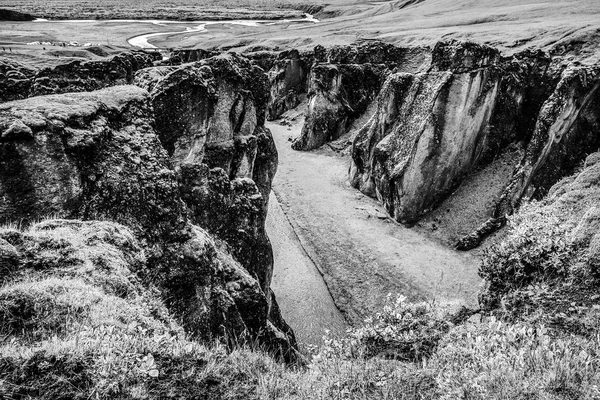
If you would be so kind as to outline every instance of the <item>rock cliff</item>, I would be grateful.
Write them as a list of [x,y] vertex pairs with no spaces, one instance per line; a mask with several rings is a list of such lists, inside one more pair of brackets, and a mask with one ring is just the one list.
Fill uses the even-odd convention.
[[387,71],[387,67],[371,64],[350,64],[344,65],[320,64],[314,66],[311,70],[309,81],[309,98],[305,121],[300,137],[292,143],[292,148],[296,150],[309,150],[317,148],[328,142],[335,140],[347,132],[348,126],[366,110],[368,106],[378,93]]
[[299,105],[300,96],[307,93],[307,80],[312,62],[312,54],[302,54],[296,50],[280,52],[268,70],[268,74],[270,87],[270,96],[267,108],[267,119],[273,120],[282,115],[285,111],[293,109]]
[[[291,146],[297,150],[309,150],[317,148],[344,135],[354,121],[364,114],[368,107],[378,94],[385,79],[391,70],[418,69],[428,58],[428,50],[419,48],[407,49],[381,43],[371,43],[360,46],[337,46],[327,49],[317,45],[313,52],[313,63],[310,67],[306,89],[308,100],[306,120],[299,138]],[[271,93],[271,99],[280,99],[277,110],[272,115],[276,116],[297,103],[295,92],[286,97],[280,90]],[[289,67],[293,64],[288,64],[288,72],[293,76],[300,76]],[[274,80],[279,83],[290,81],[286,79]]]
[[[167,306],[192,335],[204,339],[218,338],[233,344],[255,339],[289,361],[296,357],[293,333],[275,312],[267,279],[230,256],[230,250],[236,243],[215,239],[196,223],[201,221],[192,205],[195,199],[229,201],[231,218],[258,229],[253,220],[267,209],[259,189],[247,176],[231,183],[229,174],[222,169],[192,163],[177,165],[162,142],[163,136],[155,130],[154,98],[145,90],[135,86],[118,86],[94,92],[43,96],[0,104],[0,191],[3,201],[0,206],[0,216],[3,221],[35,221],[50,215],[67,218],[111,220],[127,226],[141,243],[147,257],[144,269],[139,272],[144,281],[159,288]],[[215,183],[201,180],[207,173],[218,176]],[[247,202],[247,206],[235,207],[236,202]]]
[[563,71],[566,65],[555,62],[541,52],[524,52],[511,57],[504,57],[494,48],[475,44],[451,41],[438,43],[432,53],[431,63],[427,71],[418,73],[395,71],[387,79],[378,95],[376,112],[365,126],[361,128],[353,143],[350,178],[353,185],[368,195],[378,198],[391,216],[399,222],[414,223],[436,206],[459,186],[467,176],[488,165],[512,146],[522,149],[523,158],[515,166],[514,176],[505,182],[505,190],[497,195],[495,208],[491,215],[483,216],[480,228],[460,241],[459,248],[471,248],[480,243],[482,237],[503,224],[505,215],[511,212],[524,195],[543,195],[553,183],[570,172],[585,156],[598,147],[598,88],[597,67],[572,66]]
[[[172,165],[179,170],[184,189],[182,195],[192,213],[195,222],[229,244],[233,255],[257,278],[266,294],[270,284],[273,264],[271,247],[264,228],[271,183],[277,169],[277,153],[269,130],[264,128],[267,85],[265,74],[247,60],[234,55],[222,55],[169,70],[159,67],[157,71],[150,69],[140,72],[135,82],[150,90],[159,138],[171,157]],[[168,73],[155,80],[151,76],[162,71]]]

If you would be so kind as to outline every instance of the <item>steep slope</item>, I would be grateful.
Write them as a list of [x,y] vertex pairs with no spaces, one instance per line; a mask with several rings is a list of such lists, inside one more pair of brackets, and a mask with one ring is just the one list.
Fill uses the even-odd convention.
[[[145,281],[159,287],[168,308],[179,318],[189,333],[204,339],[218,338],[232,345],[247,340],[258,340],[288,360],[295,358],[293,334],[277,313],[266,283],[257,276],[269,275],[269,262],[254,266],[261,274],[246,269],[230,256],[226,244],[214,241],[206,231],[194,224],[194,214],[186,204],[185,192],[191,189],[185,175],[173,169],[168,155],[153,127],[155,123],[150,97],[146,91],[134,86],[119,86],[89,93],[42,96],[0,105],[0,126],[2,133],[0,147],[2,169],[0,190],[4,199],[0,211],[3,221],[34,221],[49,215],[58,215],[69,218],[104,219],[120,222],[130,228],[145,248],[148,268],[142,275]],[[195,182],[194,192],[205,192],[209,186]],[[261,210],[265,203],[260,200],[258,206]],[[239,208],[240,217],[245,212]]]
[[507,314],[513,318],[540,321],[551,326],[580,334],[587,335],[597,329],[599,301],[598,293],[600,249],[599,245],[598,224],[600,220],[598,206],[600,198],[599,180],[600,174],[600,153],[592,153],[586,159],[584,165],[573,174],[564,178],[550,189],[546,198],[540,201],[528,202],[509,220],[507,237],[488,251],[479,273],[486,281],[486,286],[479,297],[484,308]]

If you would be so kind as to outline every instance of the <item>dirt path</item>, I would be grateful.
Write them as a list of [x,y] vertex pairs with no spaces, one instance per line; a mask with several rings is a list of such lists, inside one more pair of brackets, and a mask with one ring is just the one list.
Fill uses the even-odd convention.
[[[386,218],[376,201],[361,194],[347,184],[348,156],[342,156],[328,148],[310,152],[300,152],[292,150],[288,139],[299,134],[303,121],[299,117],[291,126],[283,126],[276,122],[267,124],[274,136],[279,153],[279,168],[273,184],[273,189],[283,209],[306,251],[319,269],[336,304],[350,323],[358,322],[381,309],[387,293],[402,293],[411,300],[435,299],[466,302],[474,305],[480,280],[477,275],[478,259],[470,255],[454,251]],[[283,275],[282,267],[276,261],[275,274]],[[278,243],[274,243],[275,253],[288,250],[277,248]],[[279,283],[273,283],[277,294]],[[292,278],[291,289],[296,278]],[[290,295],[292,304],[294,294]]]

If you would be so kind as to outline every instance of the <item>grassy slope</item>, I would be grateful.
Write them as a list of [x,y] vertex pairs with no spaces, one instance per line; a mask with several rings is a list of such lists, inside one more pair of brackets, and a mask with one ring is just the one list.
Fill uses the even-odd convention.
[[0,229],[0,262],[2,266],[0,296],[0,398],[13,399],[166,399],[428,399],[432,398],[507,399],[592,399],[600,397],[600,340],[597,331],[583,335],[572,335],[560,330],[551,330],[535,322],[505,323],[492,318],[462,324],[456,317],[450,318],[438,305],[406,303],[403,298],[391,299],[381,312],[340,340],[327,339],[306,368],[292,368],[276,363],[257,349],[240,349],[227,354],[221,347],[206,346],[187,339],[179,325],[168,315],[156,292],[140,283],[134,272],[144,267],[144,253],[130,232],[124,227],[112,223],[51,220],[41,223],[24,232],[11,228]]
[[[535,0],[427,0],[408,5],[406,0],[381,2],[356,1],[328,6],[316,17],[336,17],[323,19],[319,25],[292,26],[282,31],[263,31],[224,37],[208,34],[196,35],[189,39],[175,38],[167,39],[170,46],[180,45],[208,47],[229,44],[238,39],[243,49],[248,43],[252,45],[309,47],[319,44],[327,45],[352,43],[361,40],[382,40],[402,45],[431,45],[441,38],[453,38],[478,41],[496,46],[508,52],[521,50],[530,46],[558,52],[593,52],[597,49],[600,24],[600,3],[594,0],[547,1]],[[582,50],[580,41],[588,42]]]

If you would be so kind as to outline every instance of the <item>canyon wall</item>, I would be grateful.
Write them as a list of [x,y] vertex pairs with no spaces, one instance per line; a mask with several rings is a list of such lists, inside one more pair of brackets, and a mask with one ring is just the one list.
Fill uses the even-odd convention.
[[159,287],[167,306],[191,334],[203,339],[220,339],[232,345],[255,340],[290,362],[297,359],[295,338],[292,331],[282,318],[270,288],[273,263],[271,246],[264,228],[271,182],[276,171],[277,155],[270,133],[264,126],[267,92],[266,75],[242,57],[224,55],[179,67],[155,67],[140,71],[134,80],[139,86],[119,86],[94,92],[41,96],[0,104],[1,157],[0,192],[5,200],[0,207],[0,217],[5,221],[21,221],[25,224],[50,216],[74,219],[105,219],[120,223],[131,229],[146,251],[145,267],[137,271],[146,283]]
[[355,46],[336,46],[329,48],[318,46],[311,52],[286,51],[279,54],[268,71],[271,90],[268,111],[268,119],[276,119],[286,111],[299,105],[303,96],[308,97],[308,108],[306,114],[306,121],[300,137],[292,143],[295,150],[309,150],[314,149],[345,134],[353,122],[365,112],[378,93],[385,78],[394,69],[418,69],[429,59],[429,50],[422,48],[401,48],[391,45],[376,42]]
[[351,184],[366,194],[377,198],[396,221],[414,224],[449,196],[467,177],[487,166],[510,149],[517,148],[522,155],[515,165],[513,175],[504,181],[505,189],[496,195],[496,206],[490,214],[481,216],[481,226],[456,243],[460,249],[468,249],[478,245],[484,236],[505,223],[505,216],[513,211],[524,197],[542,197],[552,184],[571,172],[589,153],[598,148],[600,130],[598,124],[598,66],[570,65],[552,60],[541,52],[528,51],[506,58],[490,46],[451,41],[438,43],[432,52],[431,64],[425,72],[404,72],[396,70],[387,77],[377,98],[375,113],[354,138],[352,149]]

